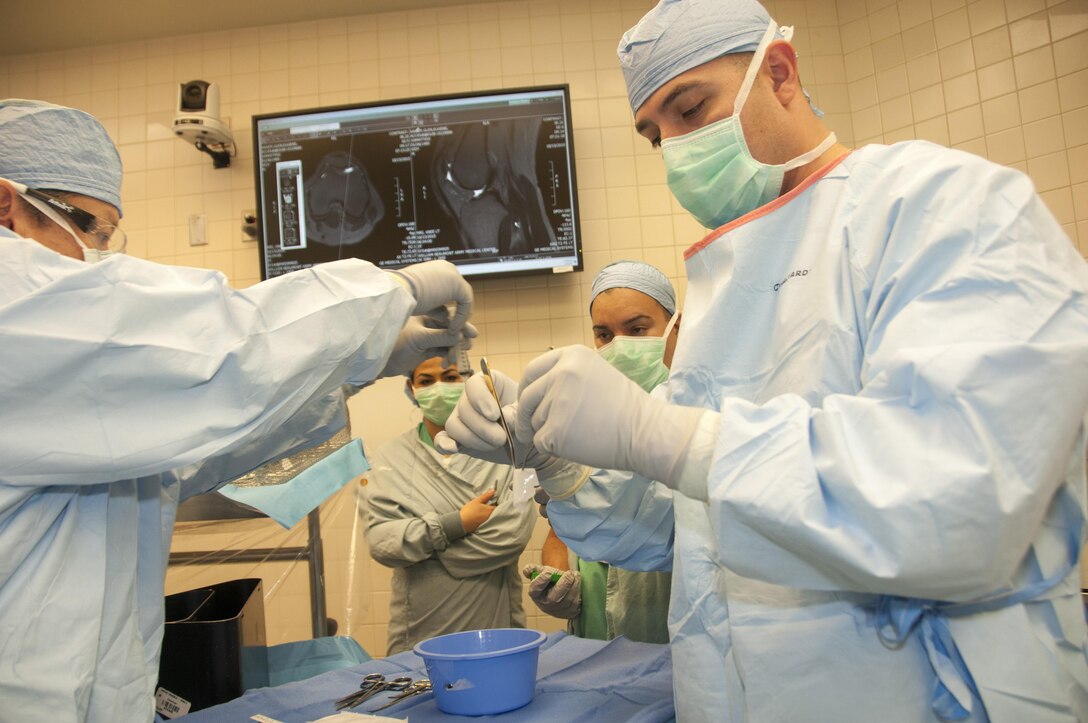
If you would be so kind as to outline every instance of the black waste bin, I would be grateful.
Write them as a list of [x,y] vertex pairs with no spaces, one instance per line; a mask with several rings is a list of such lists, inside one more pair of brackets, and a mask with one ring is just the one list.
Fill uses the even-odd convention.
[[268,674],[262,580],[254,578],[233,580],[165,597],[165,624],[159,675],[157,700],[160,713],[169,718],[238,698],[246,689],[268,685]]

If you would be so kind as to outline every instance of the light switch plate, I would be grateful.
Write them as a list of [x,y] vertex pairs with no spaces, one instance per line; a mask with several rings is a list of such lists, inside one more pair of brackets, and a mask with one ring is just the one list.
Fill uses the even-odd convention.
[[207,244],[206,231],[206,218],[205,214],[191,214],[189,217],[189,240],[190,246],[199,246]]

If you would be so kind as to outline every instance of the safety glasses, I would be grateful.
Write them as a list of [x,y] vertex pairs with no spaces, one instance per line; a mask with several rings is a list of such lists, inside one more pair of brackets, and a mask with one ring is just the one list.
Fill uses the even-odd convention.
[[81,239],[92,249],[114,253],[123,253],[127,245],[127,236],[121,228],[94,214],[47,192],[30,188],[18,182],[8,181],[13,187],[39,210],[46,211],[38,203],[34,203],[31,199],[36,200],[48,208],[70,220],[78,232]]

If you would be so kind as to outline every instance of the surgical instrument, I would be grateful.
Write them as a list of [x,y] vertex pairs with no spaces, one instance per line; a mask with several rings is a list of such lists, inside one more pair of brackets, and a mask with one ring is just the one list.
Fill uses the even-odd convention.
[[373,710],[379,711],[393,706],[408,698],[427,693],[432,691],[432,684],[430,680],[426,679],[422,679],[413,683],[388,702]]

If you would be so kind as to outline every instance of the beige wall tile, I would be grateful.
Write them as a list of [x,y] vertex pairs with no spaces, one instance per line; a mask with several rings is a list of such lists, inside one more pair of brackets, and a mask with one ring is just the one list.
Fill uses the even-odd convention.
[[926,21],[904,30],[902,34],[902,41],[904,56],[907,60],[923,55],[936,52],[937,46],[933,23]]
[[908,61],[907,70],[909,86],[912,91],[940,83],[942,78],[938,53],[931,53]]
[[1023,125],[1023,131],[1026,155],[1028,159],[1046,155],[1064,150],[1066,146],[1061,119],[1058,115]]
[[1063,151],[1027,160],[1028,173],[1035,183],[1037,190],[1041,192],[1050,191],[1070,184],[1069,172],[1066,154]]
[[987,157],[994,162],[1006,165],[1026,160],[1026,153],[1022,127],[1015,127],[986,136],[987,152]]
[[981,106],[975,105],[948,113],[948,119],[950,140],[954,144],[961,144],[967,141],[982,138],[985,134],[981,110]]
[[1039,11],[1045,10],[1047,4],[1045,0],[1005,0],[1006,17],[1010,23]]
[[876,77],[871,75],[848,84],[849,97],[851,110],[859,110],[876,105],[879,101],[877,90]]
[[1088,70],[1081,70],[1058,79],[1058,90],[1061,110],[1068,111],[1088,106]]
[[1022,122],[1020,114],[1020,108],[1017,96],[1013,93],[982,102],[983,120],[987,134],[992,134],[1012,128],[1021,126]]
[[1070,171],[1070,179],[1072,184],[1079,184],[1088,182],[1088,144],[1067,148],[1067,154]]
[[1082,0],[1069,0],[1065,2],[1050,3],[1048,11],[1050,22],[1050,30],[1052,38],[1056,41],[1088,30],[1088,9]]
[[940,63],[941,76],[946,79],[955,77],[975,69],[973,47],[970,39],[944,47],[938,52]]
[[1000,26],[1006,23],[1004,0],[977,0],[967,5],[969,21],[972,34],[978,35]]
[[1051,48],[1047,45],[1014,57],[1014,65],[1017,81],[1020,87],[1034,85],[1052,79],[1056,76]]
[[1007,59],[1000,62],[979,69],[977,75],[981,100],[986,100],[1013,92],[1017,89],[1016,80],[1012,60]]
[[902,0],[898,3],[899,19],[901,28],[905,31],[924,23],[928,23],[933,16],[932,9],[929,0]]
[[1019,54],[1048,45],[1051,41],[1050,37],[1048,17],[1046,12],[1039,12],[1009,24],[1009,32],[1013,54]]
[[847,52],[844,58],[844,63],[847,83],[852,82],[875,73],[875,67],[871,49],[868,45],[858,50],[851,52]]
[[1058,87],[1054,80],[1022,89],[1018,92],[1022,121],[1027,122],[1058,114],[1060,110]]
[[938,8],[946,8],[955,5],[942,3],[938,0],[934,0],[933,6],[935,17],[934,25],[938,48],[944,48],[970,39],[971,35],[966,8],[962,7],[948,11],[938,13]]
[[1010,58],[1012,54],[1008,28],[1004,26],[1000,26],[972,38],[972,45],[976,66],[983,67]]
[[1088,143],[1088,109],[1082,108],[1062,114],[1062,119],[1065,136],[1065,139],[1070,148]]
[[945,101],[948,111],[956,110],[979,103],[980,98],[976,72],[972,72],[944,82]]

